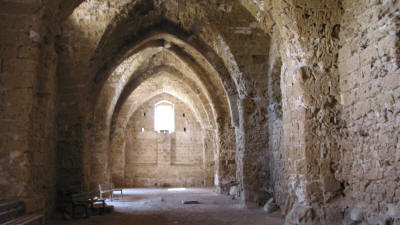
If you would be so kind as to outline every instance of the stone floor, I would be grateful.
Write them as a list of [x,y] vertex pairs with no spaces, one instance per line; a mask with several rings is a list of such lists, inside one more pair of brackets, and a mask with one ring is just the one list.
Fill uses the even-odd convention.
[[[267,214],[261,209],[256,209],[250,210],[241,208],[238,200],[233,200],[228,196],[220,195],[213,192],[212,189],[196,188],[174,188],[170,189],[124,189],[124,200],[107,201],[107,203],[115,207],[113,213],[101,216],[93,216],[88,219],[83,219],[67,221],[60,219],[54,219],[49,221],[49,225],[56,224],[81,225],[87,224],[108,225],[132,224],[139,225],[239,225],[279,225],[283,224],[283,220],[280,216],[280,212],[276,212],[272,214]],[[201,204],[183,205],[182,200],[192,200],[197,201]]]

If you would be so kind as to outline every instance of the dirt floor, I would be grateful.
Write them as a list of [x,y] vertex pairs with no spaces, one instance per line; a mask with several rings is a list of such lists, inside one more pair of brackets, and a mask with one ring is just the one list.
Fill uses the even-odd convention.
[[[92,216],[87,219],[79,219],[66,221],[62,219],[54,219],[49,221],[49,225],[56,224],[81,225],[88,224],[103,225],[123,225],[121,224],[134,225],[262,225],[280,225],[284,223],[279,211],[269,215],[261,209],[254,209],[250,210],[241,208],[238,200],[234,200],[229,196],[220,195],[215,193],[212,189],[196,188],[191,188],[187,189],[181,188],[172,188],[170,189],[124,189],[124,199],[119,199],[112,202],[107,199],[107,204],[114,206],[114,211],[109,214],[96,216]],[[182,200],[191,201],[198,201],[200,204],[182,204]]]

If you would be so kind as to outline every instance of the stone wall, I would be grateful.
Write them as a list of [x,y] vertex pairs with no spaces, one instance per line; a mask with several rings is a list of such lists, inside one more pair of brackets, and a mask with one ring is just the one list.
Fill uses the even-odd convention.
[[[215,178],[213,182],[217,189],[219,193],[223,193],[225,194],[229,192],[230,187],[237,185],[239,176],[236,174],[239,172],[237,162],[241,161],[236,153],[237,149],[236,148],[235,129],[229,123],[222,127],[218,131],[218,133],[213,135],[215,142],[213,143],[207,142],[210,147],[214,145],[217,150],[220,150],[214,152],[214,161],[216,165]],[[211,136],[211,134],[208,135]]]
[[286,191],[287,184],[284,171],[285,165],[285,149],[284,142],[285,144],[283,129],[282,104],[281,79],[281,70],[282,64],[280,56],[275,46],[272,51],[271,49],[268,74],[268,127],[268,145],[267,152],[268,158],[267,163],[269,166],[269,178],[268,182],[269,192],[274,198],[275,201],[282,209],[287,197],[287,189]]
[[[207,185],[205,180],[213,180],[213,172],[205,174],[205,155],[213,156],[213,154],[206,153],[206,150],[215,151],[215,149],[206,149],[204,131],[198,120],[190,109],[184,103],[169,95],[163,94],[152,99],[139,107],[129,120],[124,134],[125,150],[125,175],[123,187],[146,187],[163,186],[168,187],[172,186],[177,187],[197,187]],[[154,126],[154,115],[155,105],[162,100],[167,100],[173,104],[175,117],[175,131],[167,134],[156,132]],[[111,157],[120,157],[112,155]]]
[[[397,1],[309,1],[305,2],[293,1],[243,1],[244,6],[261,22],[265,30],[281,37],[275,40],[283,57],[282,77],[284,133],[286,150],[285,161],[286,175],[289,179],[289,192],[293,188],[297,194],[290,194],[285,209],[293,213],[287,217],[286,224],[351,224],[357,221],[370,224],[397,222],[388,215],[398,207],[398,201],[395,196],[397,159],[397,122],[395,118],[398,83],[398,12],[399,6]],[[306,213],[314,213],[315,217],[306,217]],[[315,202],[320,202],[323,206],[316,206]],[[317,216],[320,221],[314,220]],[[298,205],[292,206],[296,201]]]
[[[56,99],[55,76],[57,61],[57,56],[54,46],[55,36],[58,32],[57,21],[52,15],[57,12],[57,7],[46,2],[25,2],[8,1],[0,3],[0,25],[1,29],[0,36],[0,121],[1,126],[0,165],[0,200],[20,199],[26,202],[28,212],[53,209],[55,201],[55,146],[56,134],[55,117]],[[46,16],[50,20],[43,20]]]
[[341,134],[337,124],[340,107],[338,103],[338,76],[336,56],[339,45],[337,30],[342,11],[340,1],[284,1],[272,1],[273,15],[280,37],[279,49],[282,59],[282,71],[281,76],[283,120],[285,147],[285,174],[288,187],[288,197],[284,209],[287,224],[335,224],[340,212],[329,205],[340,195],[341,189],[339,181],[334,177],[337,166],[341,145],[340,141]]
[[394,222],[389,208],[400,208],[400,143],[399,129],[400,125],[399,115],[400,107],[399,33],[400,19],[399,3],[395,1],[344,1],[345,12],[341,24],[340,42],[342,47],[339,52],[339,60],[341,103],[343,107],[342,117],[347,134],[342,141],[347,144],[342,153],[340,178],[344,181],[346,196],[348,200],[348,213],[359,214],[357,220],[370,224],[380,224],[393,222],[400,224],[399,218]]

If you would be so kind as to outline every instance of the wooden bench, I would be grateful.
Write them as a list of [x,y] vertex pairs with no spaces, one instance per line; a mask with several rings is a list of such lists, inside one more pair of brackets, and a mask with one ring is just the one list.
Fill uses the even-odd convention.
[[25,204],[21,201],[9,201],[5,202],[0,202],[0,224],[5,225],[20,225],[39,224],[43,224],[45,223],[45,219],[44,214],[37,213],[35,214],[27,214],[26,216],[25,207],[26,209]]
[[103,199],[103,193],[110,193],[111,197],[111,201],[113,201],[114,193],[115,192],[119,192],[121,193],[121,197],[123,200],[123,189],[121,188],[114,188],[114,186],[111,182],[111,184],[99,184],[100,199]]
[[82,217],[87,218],[90,216],[89,209],[94,210],[95,206],[95,205],[99,204],[101,205],[100,210],[100,214],[104,214],[105,208],[105,201],[101,199],[95,199],[93,194],[90,192],[83,192],[79,193],[71,194],[70,198],[67,202],[67,204],[71,205],[71,216],[74,218],[79,218],[77,215],[77,209],[81,208],[83,210],[83,214]]

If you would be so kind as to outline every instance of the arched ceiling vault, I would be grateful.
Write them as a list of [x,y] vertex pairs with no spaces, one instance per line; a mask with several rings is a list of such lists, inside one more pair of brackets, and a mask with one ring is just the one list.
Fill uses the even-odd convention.
[[[200,96],[200,99],[207,111],[207,117],[210,122],[215,128],[215,120],[218,114],[223,117],[225,115],[229,121],[228,111],[223,111],[224,100],[219,100],[216,98],[224,99],[225,97],[223,92],[219,94],[217,90],[211,90],[212,96],[198,77],[202,75],[196,74],[191,67],[172,52],[162,47],[156,48],[147,48],[127,59],[116,68],[106,83],[100,95],[94,116],[93,123],[100,128],[106,128],[108,124],[102,124],[103,122],[110,121],[114,122],[118,116],[121,109],[125,102],[131,94],[132,91],[148,78],[156,73],[163,71],[175,74],[187,83],[192,90],[196,91],[196,95]],[[219,107],[214,107],[217,102]],[[113,114],[113,120],[110,119]]]
[[229,107],[226,103],[226,97],[223,91],[215,87],[203,77],[205,73],[203,69],[192,61],[185,60],[185,56],[180,56],[175,54],[171,47],[170,49],[166,49],[153,56],[150,62],[149,62],[141,68],[136,71],[130,76],[131,78],[122,92],[114,111],[113,120],[117,117],[122,107],[122,106],[129,97],[132,91],[148,78],[154,74],[164,70],[170,73],[175,74],[185,80],[198,95],[202,97],[204,104],[208,106],[209,108],[210,119],[214,120],[217,116],[224,117],[229,121],[229,111],[227,110]]
[[[140,54],[133,55],[126,59],[114,69],[114,70],[107,81],[98,97],[96,107],[94,111],[93,120],[93,124],[95,120],[97,127],[101,121],[109,121],[114,111],[115,106],[124,88],[129,81],[130,80],[130,76],[144,64],[148,63],[149,59],[155,54],[163,50],[160,48],[148,48],[140,52]],[[106,127],[106,124],[101,125]]]
[[[132,7],[136,2],[134,1],[108,0],[98,0],[94,1],[84,0],[70,0],[68,1],[61,1],[59,7],[59,11],[60,21],[67,19],[73,12],[73,11],[79,7],[83,9],[82,5],[86,3],[87,4],[92,4],[97,6],[102,4],[106,5],[110,7],[110,14],[114,17],[119,12],[126,8]],[[241,0],[236,2],[239,3],[250,12],[253,16],[262,26],[266,33],[271,33],[274,29],[275,23],[273,19],[273,12],[272,14],[274,0]],[[218,5],[221,10],[227,11],[231,10],[231,8],[228,1],[220,1],[219,5]]]
[[111,134],[111,138],[114,137],[115,129],[120,129],[124,130],[131,117],[140,106],[144,104],[154,97],[165,93],[175,97],[185,104],[190,108],[201,125],[203,129],[211,128],[213,126],[210,122],[208,115],[209,113],[205,107],[203,102],[198,94],[182,78],[174,74],[164,71],[160,71],[144,81],[132,92],[128,100],[126,101],[118,118],[114,119],[115,124]]
[[[175,96],[181,95],[180,99],[188,98],[188,101],[183,101],[190,105],[197,107],[192,107],[195,112],[200,110],[200,118],[205,127],[212,127],[216,128],[216,112],[212,102],[205,93],[203,93],[193,80],[188,79],[185,74],[174,66],[160,64],[162,65],[155,65],[149,70],[144,73],[139,77],[129,84],[129,96],[122,100],[120,98],[111,121],[111,138],[114,131],[117,121],[121,121],[122,117],[122,126],[124,127],[127,121],[135,111],[133,105],[147,97],[146,95],[153,95],[153,92],[159,92],[153,88],[151,92],[142,91],[138,93],[145,93],[144,97],[138,95],[136,90],[140,88],[143,90],[142,85],[149,82],[149,80],[154,83],[154,87],[158,85],[162,90],[166,90],[165,86],[159,86],[166,84],[158,84],[155,82],[163,82],[163,79],[154,79],[153,77],[163,76],[173,78],[175,81],[174,85],[181,85],[174,87],[171,83],[168,87],[169,93],[176,92]],[[180,94],[175,90],[184,90]],[[192,104],[187,103],[190,100]],[[164,80],[165,82],[169,80]]]
[[[213,96],[217,96],[226,95],[224,100],[218,100],[215,105],[223,105],[229,95],[230,101],[234,101],[238,95],[236,91],[235,85],[229,76],[229,72],[225,70],[222,74],[221,69],[225,67],[219,63],[217,68],[221,68],[217,71],[215,65],[218,60],[214,61],[214,65],[210,65],[210,60],[206,58],[206,56],[200,52],[192,45],[173,35],[168,33],[162,33],[156,30],[152,30],[149,37],[143,39],[127,51],[124,56],[120,56],[122,60],[130,55],[140,54],[144,49],[162,47],[162,49],[167,42],[170,46],[168,51],[172,53],[179,58],[193,70],[197,73],[198,78],[208,90],[209,93],[213,93]],[[103,68],[93,79],[97,80],[90,90],[90,96],[98,96],[99,88],[105,85],[103,80],[109,74],[109,70],[115,68],[115,66],[108,69]],[[230,118],[238,121],[237,110],[237,106],[236,102],[230,102],[226,107],[232,114]],[[123,97],[124,99],[130,92],[126,92]],[[89,102],[96,102],[96,100],[89,100]],[[221,74],[226,78],[221,79]]]
[[[96,118],[104,118],[102,132],[110,134],[112,115],[116,112],[115,119],[134,89],[145,81],[141,76],[154,68],[147,68],[143,65],[164,49],[182,62],[180,67],[175,63],[163,63],[172,68],[180,69],[184,64],[194,76],[191,80],[209,102],[204,104],[206,108],[210,107],[215,120],[225,125],[227,121],[238,127],[239,122],[238,102],[240,98],[254,97],[261,82],[255,82],[265,74],[258,71],[263,71],[268,57],[269,47],[269,36],[263,32],[258,22],[238,1],[190,0],[183,1],[169,0],[139,0],[135,1],[97,0],[88,0],[79,6],[71,16],[78,30],[82,31],[90,43],[89,49],[82,54],[70,54],[79,57],[75,60],[81,63],[83,69],[78,71],[85,83],[79,85],[87,87],[83,95],[87,98],[81,101],[88,104],[83,107],[88,116],[88,123],[97,123]],[[124,69],[122,65],[130,59],[132,63]],[[256,69],[252,66],[253,62],[261,62]],[[95,11],[99,4],[103,7]],[[119,77],[114,74],[126,74]],[[87,32],[84,28],[89,27]]]
[[[117,65],[130,56],[142,50],[143,48],[161,46],[170,41],[185,55],[193,57],[198,65],[203,60],[197,56],[201,56],[212,66],[211,68],[217,72],[216,76],[206,76],[213,84],[218,83],[216,90],[225,90],[229,103],[234,124],[237,124],[237,106],[238,86],[244,86],[240,89],[245,92],[244,82],[239,78],[242,74],[240,66],[235,60],[236,54],[248,54],[250,59],[251,54],[264,54],[266,50],[262,50],[258,47],[250,50],[237,43],[248,40],[258,40],[262,35],[254,18],[237,2],[225,1],[216,2],[212,1],[195,1],[191,0],[180,3],[183,7],[175,8],[176,2],[171,0],[163,1],[137,1],[130,3],[123,1],[119,3],[112,1],[105,1],[116,10],[111,10],[110,7],[101,10],[100,16],[110,19],[103,19],[92,33],[97,39],[91,41],[98,44],[92,55],[87,73],[90,77],[87,80],[89,88],[88,103],[93,103],[110,75]],[[74,13],[77,22],[93,19],[90,13],[92,7],[97,7],[102,2],[94,0],[86,2],[77,9],[88,13]],[[151,41],[146,39],[161,33],[169,33],[183,41],[171,40],[171,37],[156,38]],[[226,4],[230,8],[231,12],[225,12],[223,9]],[[248,36],[243,40],[243,34]],[[233,16],[240,14],[240,18]],[[227,26],[222,25],[222,20]]]
[[[130,75],[130,78],[123,93],[121,95],[121,103],[128,97],[131,91],[132,91],[130,87],[134,81],[138,79],[138,77],[155,67],[154,65],[170,65],[175,67],[182,71],[187,77],[195,82],[202,92],[206,93],[208,99],[210,99],[215,96],[223,96],[224,94],[223,90],[220,89],[208,79],[206,77],[207,71],[196,63],[191,56],[185,55],[173,46],[168,49],[164,48],[158,53],[153,55],[151,59],[145,64],[143,62],[142,66],[137,69],[134,74]],[[211,97],[208,92],[213,93]]]

